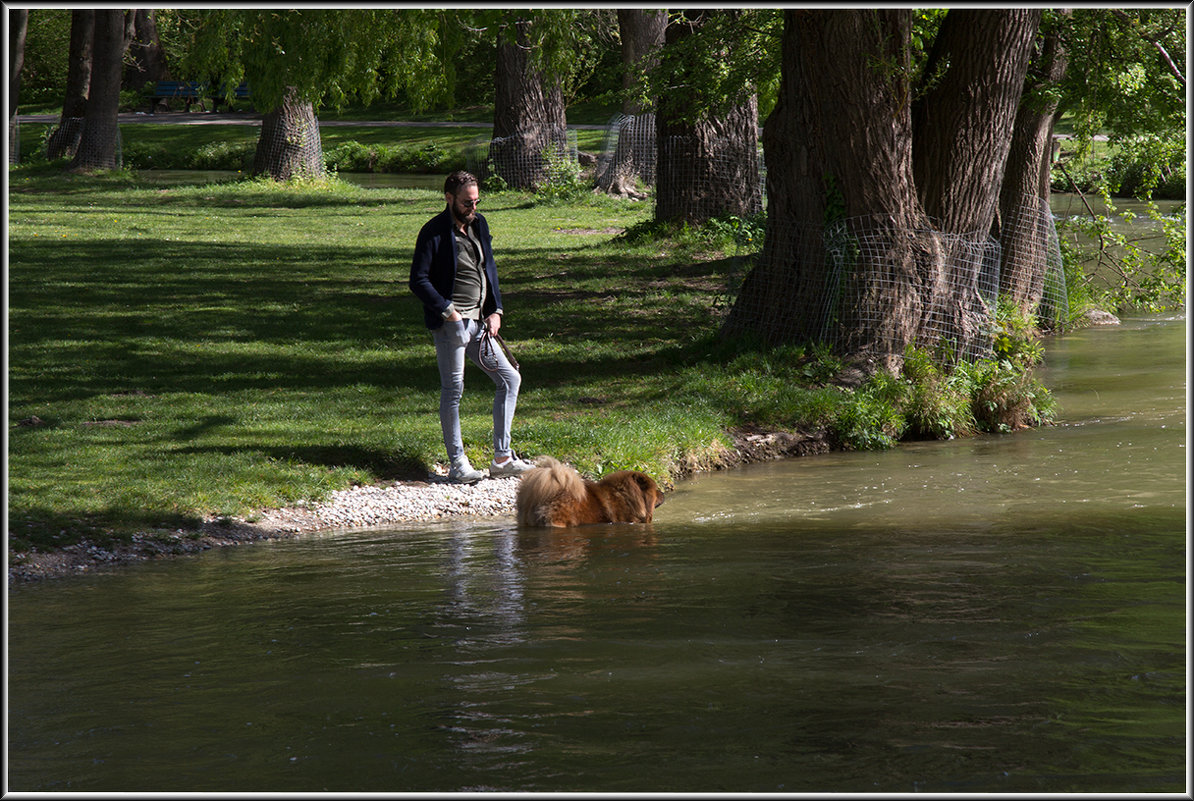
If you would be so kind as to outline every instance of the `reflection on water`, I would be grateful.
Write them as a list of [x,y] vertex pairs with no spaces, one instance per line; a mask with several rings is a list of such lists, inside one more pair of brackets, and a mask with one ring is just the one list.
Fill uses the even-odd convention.
[[1064,406],[1061,425],[1011,436],[908,445],[885,453],[837,454],[706,475],[680,485],[651,526],[599,526],[560,532],[519,530],[508,520],[317,535],[16,589],[10,594],[10,783],[13,790],[384,791],[1181,792],[1185,786],[1185,321],[1143,320],[1051,341],[1047,378]]

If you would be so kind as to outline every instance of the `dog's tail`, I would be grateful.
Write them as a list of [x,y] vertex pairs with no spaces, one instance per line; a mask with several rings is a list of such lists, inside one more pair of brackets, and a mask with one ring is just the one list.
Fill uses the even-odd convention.
[[582,501],[586,496],[584,481],[577,471],[551,457],[543,456],[536,461],[536,468],[528,471],[521,476],[517,494],[517,506],[520,524],[531,526],[548,525],[544,513],[561,501]]

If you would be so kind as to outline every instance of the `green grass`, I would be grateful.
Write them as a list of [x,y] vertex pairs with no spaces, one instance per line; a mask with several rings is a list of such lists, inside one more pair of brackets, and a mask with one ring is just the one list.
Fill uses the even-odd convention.
[[[208,515],[248,516],[355,484],[424,477],[444,456],[437,414],[439,388],[433,348],[407,280],[416,231],[443,203],[436,190],[368,189],[335,180],[302,186],[259,181],[149,185],[124,172],[82,177],[45,165],[10,168],[9,379],[9,545],[16,550],[55,548],[86,537],[101,542],[148,530],[184,526]],[[503,330],[522,365],[523,385],[514,431],[515,447],[525,455],[551,454],[594,476],[627,468],[646,470],[666,483],[685,466],[704,465],[731,444],[727,431],[744,422],[777,428],[823,427],[845,447],[889,447],[927,403],[890,376],[851,392],[824,384],[837,367],[828,355],[795,348],[760,353],[716,337],[727,289],[743,266],[727,254],[721,229],[660,238],[616,236],[649,220],[651,206],[585,193],[548,202],[522,193],[485,193],[482,206],[494,233],[506,312]],[[492,386],[479,370],[469,370],[461,416],[466,449],[475,464],[490,459]]]
[[[250,161],[260,133],[260,126],[231,124],[177,125],[145,122],[121,124],[122,143],[126,153],[126,162],[168,163],[177,168],[182,161],[190,167],[198,154],[209,153],[205,160],[232,163],[227,157],[220,159],[218,153],[230,151],[248,155]],[[354,124],[350,126],[322,125],[320,131],[321,143],[325,152],[353,143],[366,147],[414,150],[427,147],[446,152],[451,163],[463,167],[467,162],[467,153],[490,138],[490,129],[472,126],[374,126]],[[24,162],[44,156],[44,142],[56,124],[24,122],[20,127],[21,149]],[[577,149],[591,153],[599,153],[605,148],[606,130],[576,129]],[[340,114],[320,114],[322,122],[390,119],[393,112],[372,113],[367,109]],[[445,113],[438,118],[433,114],[400,118],[407,121],[492,122],[492,112],[484,119],[473,120],[480,114]],[[589,111],[582,119],[594,119],[597,112]],[[607,115],[597,124],[604,124],[610,119]],[[145,158],[147,153],[154,154],[155,158]],[[216,168],[202,164],[199,168]]]
[[[15,546],[46,545],[59,530],[65,543],[86,532],[172,525],[208,514],[249,514],[356,483],[423,476],[443,456],[437,419],[438,382],[430,340],[406,281],[416,231],[443,203],[435,191],[279,187],[258,183],[145,188],[121,173],[99,178],[61,175],[47,169],[10,171],[10,526]],[[715,261],[677,269],[673,258],[655,251],[612,246],[613,233],[644,218],[644,205],[594,199],[575,206],[538,206],[521,194],[485,197],[503,277],[508,337],[523,364],[524,386],[515,433],[518,448],[530,454],[554,453],[591,472],[635,466],[663,474],[676,452],[716,439],[722,421],[710,413],[694,418],[644,412],[642,404],[666,407],[667,383],[650,378],[666,366],[696,319],[709,327],[708,292],[720,279]],[[462,423],[468,449],[475,462],[488,461],[491,393],[481,373],[469,376]],[[677,289],[664,295],[652,286],[661,275]],[[35,415],[44,426],[16,425]]]

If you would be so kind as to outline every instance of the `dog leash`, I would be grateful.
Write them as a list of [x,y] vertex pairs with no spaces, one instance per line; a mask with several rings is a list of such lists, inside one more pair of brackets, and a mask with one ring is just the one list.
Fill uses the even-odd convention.
[[514,357],[505,341],[499,333],[490,333],[486,325],[481,337],[479,354],[482,360],[490,370],[497,370],[497,362],[492,341],[496,340],[509,362],[517,372],[520,368],[519,363]]

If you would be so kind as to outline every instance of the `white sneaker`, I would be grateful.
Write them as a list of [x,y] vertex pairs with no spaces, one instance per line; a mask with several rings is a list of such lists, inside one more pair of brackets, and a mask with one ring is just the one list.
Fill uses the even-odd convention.
[[474,484],[486,478],[485,473],[479,470],[474,469],[466,458],[464,461],[451,467],[449,471],[448,478],[449,482],[463,484]]
[[512,452],[509,459],[499,464],[495,461],[490,463],[489,468],[489,477],[518,476],[535,467],[535,463],[519,458],[516,454]]

